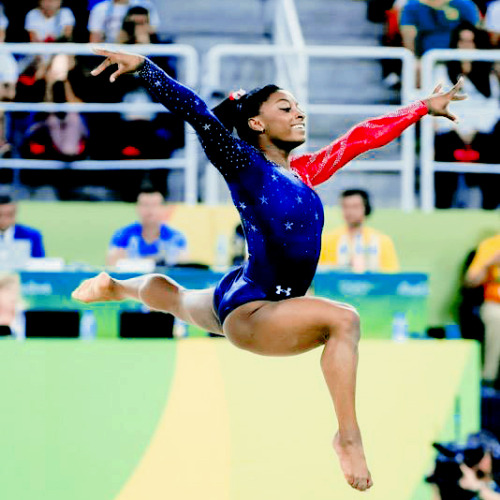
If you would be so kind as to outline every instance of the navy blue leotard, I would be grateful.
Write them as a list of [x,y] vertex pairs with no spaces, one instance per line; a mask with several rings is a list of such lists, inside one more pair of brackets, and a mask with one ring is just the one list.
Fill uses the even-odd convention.
[[382,145],[397,137],[403,129],[427,113],[427,107],[420,101],[391,115],[368,121],[355,127],[347,134],[319,152],[300,156],[292,160],[290,171],[268,160],[258,149],[235,137],[221,123],[197,94],[170,77],[147,58],[139,71],[151,94],[170,110],[185,119],[196,130],[207,157],[223,176],[229,187],[234,204],[240,215],[248,245],[249,258],[246,263],[229,271],[215,287],[214,306],[222,324],[231,311],[248,302],[258,300],[275,301],[304,295],[310,286],[316,270],[321,247],[321,236],[324,218],[321,200],[312,187],[328,178],[351,158],[368,149]]

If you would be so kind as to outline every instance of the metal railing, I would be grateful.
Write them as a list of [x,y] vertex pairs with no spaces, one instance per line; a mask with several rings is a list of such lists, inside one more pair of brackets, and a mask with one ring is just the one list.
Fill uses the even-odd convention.
[[[207,63],[208,73],[205,78],[209,92],[218,90],[222,87],[221,76],[223,59],[239,57],[267,58],[276,59],[277,56],[302,58],[343,59],[398,59],[402,61],[402,86],[401,90],[402,104],[406,104],[415,98],[415,58],[411,52],[403,48],[367,47],[305,46],[299,49],[294,47],[251,45],[216,45],[207,52]],[[414,186],[415,182],[415,128],[411,127],[402,134],[401,156],[399,159],[382,161],[366,160],[352,161],[349,165],[350,170],[378,172],[401,172],[401,208],[406,211],[414,210],[415,206]],[[309,115],[335,115],[354,114],[363,116],[370,115],[375,116],[390,112],[400,107],[396,105],[351,105],[313,104],[306,101],[301,103]],[[206,171],[205,201],[210,204],[217,204],[219,197],[218,190],[219,178],[218,173],[212,167]],[[309,74],[307,74],[304,84],[307,89]]]
[[[227,58],[254,58],[271,60],[284,81],[276,83],[284,86],[293,85],[292,91],[299,96],[306,95],[309,81],[309,58],[330,59],[398,59],[402,61],[401,105],[407,104],[419,96],[415,87],[415,59],[412,53],[403,48],[363,47],[305,46],[300,34],[298,43],[285,46],[283,42],[276,45],[216,45],[207,52],[205,67],[209,70],[201,83],[199,79],[198,55],[193,47],[185,45],[134,45],[126,49],[145,55],[179,56],[183,63],[180,80],[191,88],[204,84],[204,96],[223,87],[221,79],[223,61]],[[25,169],[52,169],[69,168],[82,170],[151,169],[185,169],[184,201],[191,204],[196,202],[198,197],[198,147],[196,135],[186,124],[184,156],[157,160],[83,160],[66,163],[53,160],[33,160],[18,158],[0,158],[0,168]],[[500,173],[500,165],[454,162],[435,162],[434,157],[434,134],[432,118],[426,117],[422,121],[421,152],[421,206],[426,212],[435,208],[434,172]],[[401,209],[408,211],[415,209],[415,127],[409,127],[402,136],[400,158],[393,160],[353,160],[347,168],[352,171],[377,172],[396,172],[401,174]],[[35,103],[5,102],[0,104],[0,110],[11,112],[27,111],[102,112],[133,112],[139,108],[141,112],[168,112],[160,104],[94,103]],[[422,57],[422,93],[429,93],[434,85],[434,67],[438,61],[461,60],[500,61],[500,51],[456,50],[431,50]],[[92,44],[19,44],[0,44],[0,53],[25,54],[39,55],[44,54],[94,55]],[[374,116],[393,111],[400,105],[359,105],[315,104],[300,100],[309,115],[347,115]],[[204,201],[213,205],[219,201],[219,174],[211,167],[206,171]],[[304,61],[293,82],[289,77],[289,67],[284,74],[282,69],[294,61]],[[297,27],[298,20],[292,15],[288,25]],[[477,113],[494,112],[500,115],[497,110],[477,109]],[[102,47],[123,49],[122,46],[101,44]],[[283,0],[280,7],[285,9],[288,0]]]
[[[68,162],[45,160],[34,160],[15,158],[0,158],[0,168],[23,169],[59,169],[68,168],[82,170],[152,169],[164,168],[169,169],[185,169],[184,202],[191,204],[196,203],[198,187],[198,152],[196,136],[187,124],[185,129],[185,138],[184,157],[155,160],[83,160]],[[43,103],[1,102],[0,109],[7,112],[18,112],[22,111],[35,112],[39,111],[50,112],[60,111],[84,113],[121,112],[169,112],[162,105],[153,103],[148,104],[138,103]],[[178,44],[160,45],[143,44],[124,47],[113,44],[100,44],[98,47],[128,51],[149,56],[174,56],[182,60],[182,81],[191,87],[196,87],[199,77],[198,54],[192,46]],[[62,44],[34,43],[0,43],[0,54],[41,55],[63,54],[76,55],[96,55],[93,51],[95,44],[66,43]]]
[[[435,207],[435,189],[434,172],[479,173],[500,173],[500,164],[493,164],[458,162],[438,162],[434,160],[434,137],[433,118],[427,116],[422,120],[421,135],[421,207],[424,211],[431,212]],[[473,61],[500,61],[500,50],[433,49],[424,54],[421,61],[422,75],[422,89],[426,91],[431,92],[435,84],[434,79],[434,70],[437,62],[462,60]],[[493,110],[486,110],[478,107],[473,113],[482,114],[493,111],[500,119],[500,111],[498,106]]]
[[277,80],[281,86],[290,90],[297,98],[301,102],[308,102],[308,87],[307,80],[309,71],[308,68],[308,58],[304,50],[306,46],[295,5],[294,0],[277,0],[274,19],[275,19],[273,37],[274,46],[282,48],[292,47],[293,52],[288,54],[277,53],[275,61],[277,69]]

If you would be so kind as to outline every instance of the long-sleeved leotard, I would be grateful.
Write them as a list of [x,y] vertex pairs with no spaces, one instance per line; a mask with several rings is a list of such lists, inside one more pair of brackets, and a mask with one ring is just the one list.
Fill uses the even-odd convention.
[[278,300],[304,295],[312,282],[319,258],[323,220],[323,208],[319,197],[312,187],[326,180],[337,170],[356,155],[389,142],[428,111],[426,105],[420,102],[402,109],[397,113],[364,122],[326,148],[314,154],[308,154],[293,158],[290,171],[266,159],[262,152],[245,142],[236,138],[221,123],[198,95],[170,77],[147,59],[139,71],[151,94],[170,110],[185,119],[196,131],[208,158],[224,177],[230,190],[233,201],[240,215],[248,245],[249,259],[245,264],[228,272],[217,285],[214,295],[214,306],[222,323],[229,313],[240,305],[256,300]]

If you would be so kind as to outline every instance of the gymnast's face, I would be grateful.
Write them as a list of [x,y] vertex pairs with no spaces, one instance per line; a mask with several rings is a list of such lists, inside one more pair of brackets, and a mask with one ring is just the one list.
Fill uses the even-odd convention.
[[299,106],[295,98],[290,92],[284,90],[280,90],[268,96],[270,97],[261,105],[259,115],[249,119],[249,126],[255,130],[260,132],[266,134],[271,142],[285,143],[292,148],[299,146],[305,141],[306,132],[305,127],[305,120],[306,116],[303,110]]

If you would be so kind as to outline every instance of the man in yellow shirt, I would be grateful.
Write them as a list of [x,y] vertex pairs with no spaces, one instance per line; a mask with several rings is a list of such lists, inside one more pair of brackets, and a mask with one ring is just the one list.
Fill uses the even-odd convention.
[[366,191],[358,189],[345,190],[341,195],[341,209],[346,225],[328,233],[324,233],[319,265],[330,265],[350,270],[356,272],[397,272],[399,268],[399,263],[392,240],[386,235],[372,228],[365,226],[365,221],[372,211],[368,194]]
[[494,383],[497,379],[499,373],[500,355],[500,234],[481,242],[474,258],[466,274],[466,285],[472,287],[483,286],[484,292],[484,302],[480,310],[480,315],[485,327],[485,355],[483,371],[483,378],[486,383]]

